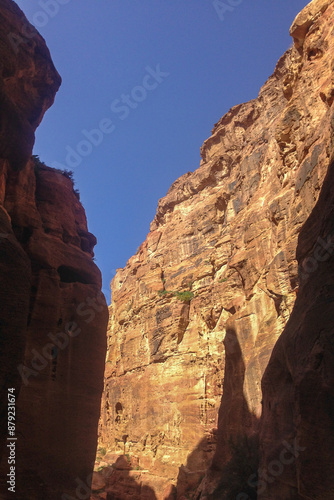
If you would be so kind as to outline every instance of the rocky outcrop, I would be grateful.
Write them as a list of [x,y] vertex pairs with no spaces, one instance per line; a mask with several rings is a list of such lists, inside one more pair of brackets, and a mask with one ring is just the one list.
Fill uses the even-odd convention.
[[[334,111],[332,105],[323,122],[322,135],[327,157],[324,166],[328,167],[318,201],[300,232],[297,250],[300,286],[296,303],[286,328],[276,344],[262,381],[263,399],[263,411],[261,423],[260,471],[258,481],[258,498],[264,500],[284,498],[325,500],[334,497],[334,467],[333,456],[334,438],[333,429],[334,407],[333,333],[334,249],[333,219],[334,195],[333,191],[334,173]],[[299,33],[298,42],[303,51],[315,50],[310,47],[310,42],[317,32],[316,46],[321,55],[326,47],[328,54],[333,54],[333,37],[334,5],[330,2],[312,2],[308,8],[298,16],[292,28],[292,34]],[[332,85],[328,85],[324,94],[329,105],[334,101],[334,72],[333,59],[328,61],[332,73]],[[318,6],[324,14],[320,17]]]
[[[75,495],[89,489],[95,453],[106,344],[105,337],[107,310],[104,298],[101,294],[101,276],[92,259],[95,237],[88,232],[85,214],[68,174],[48,168],[36,158],[31,157],[35,131],[48,107],[52,104],[60,82],[44,40],[28,22],[18,7],[11,0],[0,0],[0,7],[0,268],[1,284],[0,297],[1,387],[3,391],[1,401],[1,498],[14,498],[18,500],[60,499],[63,494]],[[16,402],[15,429],[15,492],[8,490],[9,457],[7,420],[8,422],[8,389],[14,394]]]
[[[188,498],[197,490],[196,498],[255,498],[258,454],[257,433],[262,410],[261,380],[276,342],[286,326],[294,306],[300,283],[296,253],[298,234],[316,205],[329,163],[331,140],[330,122],[334,93],[333,70],[333,2],[316,0],[304,9],[291,28],[294,44],[279,61],[273,74],[262,88],[257,99],[234,107],[217,123],[201,150],[202,162],[194,173],[189,172],[176,181],[159,204],[147,238],[123,270],[119,269],[112,283],[107,359],[100,431],[101,446],[107,453],[99,464],[105,465],[115,463],[120,455],[127,455],[138,483],[152,487],[157,499]],[[128,469],[123,479],[125,492],[129,474]],[[268,416],[268,433],[275,431]],[[106,486],[106,491],[113,491],[111,478]],[[212,466],[206,475],[206,470],[213,457]],[[142,498],[138,492],[130,498]]]

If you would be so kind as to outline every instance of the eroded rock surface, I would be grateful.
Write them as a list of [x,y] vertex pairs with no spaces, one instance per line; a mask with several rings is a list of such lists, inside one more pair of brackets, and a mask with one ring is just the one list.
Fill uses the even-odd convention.
[[[262,381],[263,397],[263,412],[261,422],[260,447],[260,470],[258,498],[264,500],[282,498],[326,500],[334,497],[334,462],[333,458],[334,436],[333,429],[334,407],[334,350],[333,346],[334,236],[333,216],[334,196],[333,192],[334,172],[334,111],[332,105],[323,124],[324,144],[326,148],[328,169],[318,201],[300,233],[297,250],[300,284],[299,293],[289,321],[274,349]],[[333,25],[334,19],[332,2],[312,2],[325,13],[320,17],[312,12],[312,5],[296,19],[293,28],[300,32],[300,26],[308,26],[302,50],[309,50],[308,37],[317,32],[317,49],[323,55],[323,46],[333,56]],[[326,86],[327,103],[332,104],[334,87]],[[317,21],[310,23],[310,12]],[[269,474],[270,481],[264,479],[264,473]],[[330,62],[333,72],[333,58]],[[290,445],[285,453],[286,443]]]
[[[317,202],[329,163],[334,82],[333,78],[333,1],[312,1],[295,21],[291,29],[294,44],[279,61],[273,74],[262,88],[257,99],[234,107],[215,125],[211,136],[201,148],[202,160],[199,169],[184,175],[173,184],[165,197],[159,201],[157,212],[146,240],[123,269],[119,269],[112,283],[107,360],[100,432],[101,445],[108,451],[103,462],[111,464],[121,455],[127,455],[134,466],[137,482],[152,487],[158,499],[189,498],[201,482],[195,498],[234,498],[248,488],[245,495],[255,495],[247,483],[249,477],[257,468],[257,432],[262,409],[261,380],[274,346],[285,327],[292,311],[299,288],[298,265],[296,259],[298,235]],[[226,484],[224,473],[245,449],[250,456],[251,469],[239,464],[234,482]],[[105,491],[114,491],[109,483]],[[212,468],[206,472],[213,456]],[[143,498],[138,492],[132,498]]]
[[[1,391],[1,499],[14,498],[18,500],[32,500],[59,499],[64,492],[76,496],[79,479],[88,487],[95,456],[100,399],[103,386],[103,374],[106,344],[107,307],[101,292],[101,279],[99,271],[92,260],[96,238],[88,232],[85,214],[68,175],[47,167],[31,157],[35,131],[45,112],[52,103],[61,82],[44,40],[28,22],[19,8],[11,0],[0,0],[0,270],[1,288],[0,293]],[[15,388],[16,404],[16,481],[15,492],[8,491],[7,476],[9,470],[7,441],[7,390]]]
[[[297,252],[300,268],[301,285],[294,309],[286,328],[276,344],[262,381],[263,395],[263,413],[261,422],[260,447],[260,470],[258,498],[264,500],[282,498],[326,500],[334,497],[334,463],[333,456],[334,436],[333,429],[334,407],[334,377],[333,316],[334,268],[333,207],[334,155],[333,143],[328,173],[325,179],[318,203],[301,232]],[[331,133],[334,138],[334,113]]]

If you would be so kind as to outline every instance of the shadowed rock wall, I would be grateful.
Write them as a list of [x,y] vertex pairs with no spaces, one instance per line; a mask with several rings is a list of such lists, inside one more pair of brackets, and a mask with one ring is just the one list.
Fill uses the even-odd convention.
[[[334,439],[333,425],[334,417],[334,345],[333,341],[334,261],[334,113],[332,105],[322,126],[325,139],[328,169],[318,201],[300,233],[297,250],[299,268],[300,290],[290,319],[274,349],[262,381],[263,399],[263,412],[261,424],[261,454],[260,471],[276,470],[268,482],[260,475],[258,498],[264,500],[284,498],[325,500],[334,497],[334,461],[333,457]],[[315,25],[321,33],[318,48],[324,47],[328,40],[328,49],[332,55],[334,11],[332,2],[324,15],[327,25],[320,21]],[[285,442],[291,443],[290,454],[282,455]],[[334,94],[333,58],[331,64],[332,73],[331,102]],[[296,19],[305,21],[305,16]]]
[[[35,129],[52,103],[61,80],[54,67],[44,40],[28,22],[18,7],[11,0],[0,0],[0,278],[1,282],[0,297],[1,391],[1,498],[14,498],[18,500],[32,500],[59,499],[64,491],[75,496],[80,480],[89,485],[95,455],[100,401],[102,389],[106,342],[107,307],[101,291],[101,274],[92,259],[96,238],[88,232],[85,214],[68,175],[50,168],[31,158]],[[16,406],[16,463],[16,492],[9,492],[6,475],[9,471],[7,439],[7,391],[15,388]]]

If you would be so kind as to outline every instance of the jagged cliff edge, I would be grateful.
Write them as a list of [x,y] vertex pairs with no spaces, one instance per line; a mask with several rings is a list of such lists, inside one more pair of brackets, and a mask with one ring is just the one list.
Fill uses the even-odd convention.
[[[108,339],[108,351],[99,438],[107,453],[100,464],[115,464],[99,473],[101,486],[123,499],[149,497],[161,499],[184,498],[251,498],[272,499],[280,497],[308,498],[306,491],[312,478],[309,465],[314,446],[304,446],[308,451],[277,473],[277,464],[268,480],[254,481],[259,459],[264,472],[278,460],[284,443],[293,448],[298,436],[310,435],[312,418],[301,419],[299,395],[294,403],[290,400],[302,381],[307,394],[306,413],[314,414],[314,389],[328,384],[322,400],[328,406],[333,385],[317,372],[313,386],[308,386],[306,376],[297,382],[291,366],[293,361],[284,357],[283,339],[288,339],[296,297],[305,293],[302,277],[309,274],[306,257],[312,250],[316,233],[307,236],[306,250],[300,251],[302,268],[298,270],[296,252],[300,231],[313,216],[320,192],[330,190],[326,176],[333,152],[333,1],[313,0],[297,17],[290,30],[294,43],[279,61],[273,74],[262,88],[257,99],[234,107],[217,123],[201,150],[202,160],[199,169],[178,179],[159,203],[157,213],[145,242],[113,280]],[[331,479],[321,485],[322,474],[332,471],[328,459],[321,458],[319,449],[315,491],[324,490],[313,498],[329,498]],[[278,382],[274,372],[277,353],[281,356],[281,373],[286,377]],[[296,372],[300,375],[302,361],[296,355]],[[298,248],[304,248],[305,232],[304,228]],[[275,345],[284,330],[283,336],[272,354]],[[319,274],[310,273],[311,281]],[[124,464],[121,459],[124,454],[128,457]],[[261,381],[264,374],[262,396]]]

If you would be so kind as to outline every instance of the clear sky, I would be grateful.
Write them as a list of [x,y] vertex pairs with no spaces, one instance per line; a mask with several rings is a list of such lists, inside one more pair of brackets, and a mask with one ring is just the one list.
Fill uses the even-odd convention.
[[289,29],[295,16],[308,2],[304,0],[225,0],[17,0],[18,4],[45,39],[63,83],[53,106],[46,114],[37,132],[34,152],[48,165],[73,170],[75,181],[87,214],[89,230],[97,236],[96,259],[103,275],[103,290],[110,301],[109,285],[117,267],[123,267],[146,237],[159,200],[178,177],[199,167],[201,145],[210,135],[212,127],[232,106],[256,97],[260,88],[273,71],[278,59],[291,44]]

